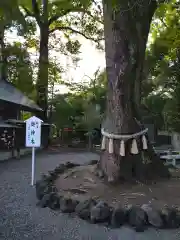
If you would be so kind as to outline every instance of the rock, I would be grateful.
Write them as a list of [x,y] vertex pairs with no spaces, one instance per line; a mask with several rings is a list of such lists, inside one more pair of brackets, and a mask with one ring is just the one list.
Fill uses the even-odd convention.
[[147,215],[148,220],[149,224],[157,228],[162,228],[163,226],[163,221],[161,217],[160,212],[155,209],[154,209],[148,204],[143,204],[141,208],[144,210]]
[[126,210],[119,206],[120,207],[118,207],[114,209],[113,210],[111,218],[111,223],[112,227],[116,227],[114,228],[122,226],[126,221],[127,219],[127,214]]
[[63,172],[67,169],[66,168],[65,164],[60,164],[59,166],[54,169],[54,171],[56,174],[60,174],[65,173]]
[[42,199],[37,203],[37,207],[38,206],[42,208],[48,207],[54,210],[59,209],[60,205],[59,202],[59,198],[57,194],[53,192],[51,192],[46,194],[42,197]]
[[48,172],[50,177],[48,178],[52,181],[57,180],[55,179],[59,176],[58,175],[55,171],[50,171]]
[[66,169],[75,168],[73,167],[81,166],[79,164],[70,162],[67,162],[65,165]]
[[45,194],[45,189],[48,187],[48,183],[44,180],[40,180],[36,182],[36,196],[38,200],[41,200]]
[[109,206],[104,202],[103,201],[99,201],[96,205],[91,208],[90,214],[90,218],[91,222],[95,223],[99,223],[109,221],[111,214],[111,210]]
[[81,218],[85,220],[90,220],[91,212],[91,208],[95,206],[96,205],[96,201],[93,199],[89,199],[84,201],[83,201],[79,203],[76,207],[75,211],[77,215]]
[[170,208],[166,207],[162,209],[160,213],[163,220],[164,227],[167,228],[176,228],[180,226],[180,223],[179,214],[175,208]]
[[51,196],[51,192],[50,194],[45,194],[42,198],[38,203],[37,206],[42,207],[40,208],[44,208],[47,207],[50,201]]
[[40,181],[44,181],[49,182],[49,175],[47,174],[42,174],[41,179]]
[[68,189],[68,191],[73,193],[76,194],[86,194],[87,192],[87,191],[82,189],[76,188],[72,188]]
[[44,181],[48,183],[46,184],[52,184],[52,182],[56,179],[54,171],[49,171],[48,174],[43,174],[41,177],[41,181]]
[[56,187],[44,180],[39,180],[41,181],[37,181],[36,184],[36,196],[38,200],[41,200],[43,197],[45,195],[52,192],[57,192],[57,191]]
[[50,185],[49,188],[51,191],[52,192],[57,193],[58,192],[57,188],[53,185]]
[[66,198],[62,197],[60,200],[60,210],[64,213],[70,213],[75,212],[75,209],[79,202],[76,200],[70,198]]
[[128,217],[128,221],[131,226],[134,227],[137,232],[143,232],[145,230],[147,222],[147,216],[145,212],[142,208],[135,206],[131,206],[133,207],[129,210]]
[[51,171],[50,174],[53,173],[51,174],[55,177],[56,175],[56,177],[60,174],[64,173],[65,171],[66,170],[77,166],[81,166],[79,164],[75,163],[68,162],[65,164],[61,164],[54,169],[54,171]]
[[53,210],[57,210],[60,209],[60,199],[58,195],[56,194],[58,193],[53,192],[50,194],[50,198],[48,203],[48,207]]

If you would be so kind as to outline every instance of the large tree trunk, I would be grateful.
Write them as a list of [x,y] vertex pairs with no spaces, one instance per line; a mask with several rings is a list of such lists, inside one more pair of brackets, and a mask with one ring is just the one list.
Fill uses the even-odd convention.
[[48,32],[49,28],[47,24],[42,23],[42,24],[40,27],[40,47],[39,64],[39,68],[37,84],[36,83],[37,89],[37,104],[43,109],[42,113],[40,113],[39,117],[44,120],[47,120],[48,101],[48,61],[49,63],[48,56],[48,38],[49,40]]
[[5,47],[4,38],[5,28],[2,23],[2,26],[0,28],[0,74],[1,74],[0,78],[5,79],[6,79],[7,75],[7,60],[5,52]]
[[2,76],[2,70],[3,66],[2,68],[3,60],[3,49],[4,35],[1,28],[0,29],[0,81],[3,77]]
[[[104,21],[105,39],[106,61],[106,66],[108,81],[108,90],[107,105],[106,120],[104,121],[103,128],[109,133],[125,135],[139,132],[143,129],[143,125],[140,122],[139,106],[140,100],[140,88],[142,77],[145,54],[146,44],[152,18],[157,6],[155,0],[140,0],[137,4],[135,0],[116,0],[116,6],[112,6],[112,1],[104,0]],[[168,175],[168,171],[155,155],[150,144],[148,150],[143,151],[141,147],[140,139],[138,139],[139,154],[133,155],[129,151],[132,140],[132,138],[126,142],[126,155],[122,158],[119,153],[120,141],[115,139],[114,144],[114,153],[109,153],[107,143],[106,146],[106,150],[102,152],[100,162],[98,168],[100,174],[106,177],[108,181],[118,181],[120,177],[127,179],[135,178],[141,180],[150,177],[155,172],[153,169],[157,170],[157,175]]]

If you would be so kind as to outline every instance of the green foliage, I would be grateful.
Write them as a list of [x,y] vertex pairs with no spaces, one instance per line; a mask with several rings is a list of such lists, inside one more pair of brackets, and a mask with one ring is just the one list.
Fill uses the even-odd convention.
[[107,87],[107,81],[105,71],[101,72],[98,70],[95,74],[94,78],[90,79],[89,83],[67,85],[72,92],[64,95],[54,95],[54,98],[50,102],[53,107],[52,121],[60,128],[67,126],[71,127],[73,126],[79,129],[79,128],[88,131],[92,131],[92,129],[96,127],[99,128],[103,115],[105,108],[105,98]]
[[14,83],[16,87],[26,94],[27,95],[33,97],[34,92],[33,77],[33,70],[31,65],[29,53],[27,51],[19,42],[17,42],[12,45],[7,45],[4,53],[7,60],[7,74],[8,80]]
[[175,98],[171,98],[167,103],[164,108],[163,110],[164,114],[165,122],[167,128],[172,131],[180,132],[180,113],[179,108],[180,110],[179,98],[178,100]]
[[154,20],[154,21],[152,25],[151,32],[152,39],[153,41],[150,47],[149,59],[149,63],[151,63],[151,68],[155,71],[151,74],[154,74],[156,76],[160,74],[158,73],[164,72],[160,69],[166,70],[165,69],[169,68],[170,64],[172,65],[177,58],[177,48],[179,47],[180,35],[179,22],[180,6],[177,5],[177,1],[173,0],[168,4],[161,5],[156,14],[156,17],[159,17]]
[[37,28],[36,22],[32,19],[26,19],[26,20],[25,24],[21,25],[23,24],[16,25],[17,34],[20,36],[22,36],[27,39],[27,42],[29,42],[32,36],[36,34]]
[[83,79],[83,83],[71,83],[64,81],[63,82],[69,89],[71,92],[76,93],[76,97],[77,96],[87,100],[86,101],[93,103],[95,105],[100,105],[101,112],[104,112],[105,110],[106,98],[107,85],[107,81],[106,72],[104,71],[100,72],[99,68],[94,74],[94,76],[95,77],[91,78],[85,75],[86,79]]
[[23,15],[19,9],[17,0],[1,0],[0,3],[0,31],[4,30],[2,29],[7,29],[13,26],[14,27],[19,27],[21,24],[24,28],[25,26],[25,20]]
[[[27,1],[29,0],[17,0],[21,12],[26,20],[26,28],[18,27],[18,33],[26,37],[27,41],[27,46],[38,49],[38,43],[45,49],[39,52],[40,58],[38,69],[36,89],[37,93],[37,101],[40,107],[44,109],[43,116],[45,120],[47,114],[46,111],[48,109],[47,102],[48,83],[52,81],[52,77],[49,81],[48,79],[52,74],[50,76],[47,66],[49,67],[49,49],[72,57],[72,62],[77,64],[78,59],[77,55],[79,52],[81,45],[76,36],[79,35],[96,42],[98,47],[101,48],[100,38],[101,40],[103,35],[102,20],[101,22],[102,16],[98,8],[94,5],[93,5],[91,0],[53,0],[55,1],[46,0],[42,1],[38,0]],[[34,35],[37,26],[40,31],[40,37],[38,40]],[[54,32],[60,32],[59,35]]]
[[48,71],[49,79],[48,77],[49,82],[49,86],[51,86],[58,83],[61,83],[61,75],[63,71],[63,68],[59,66],[59,65],[56,60],[57,59],[51,59],[50,63],[49,61],[49,68],[48,66],[49,73]]
[[[90,131],[95,127],[99,126],[105,111],[107,84],[106,72],[97,70],[93,78],[86,77],[82,83],[71,83],[62,80],[62,73],[64,71],[57,61],[52,58],[51,54],[51,50],[58,52],[66,56],[71,56],[74,63],[79,60],[78,55],[80,52],[81,43],[76,37],[80,35],[95,42],[100,49],[101,45],[101,39],[103,39],[103,29],[102,25],[103,21],[101,5],[101,1],[95,4],[90,0],[46,0],[43,2],[49,4],[43,5],[41,0],[0,0],[0,30],[12,29],[16,29],[19,35],[23,36],[26,41],[24,45],[17,42],[14,44],[7,44],[5,51],[5,55],[7,59],[7,68],[8,78],[22,91],[29,96],[35,98],[37,94],[34,84],[36,81],[38,62],[32,64],[30,57],[26,48],[35,50],[39,52],[40,37],[36,34],[38,29],[48,31],[49,43],[48,47],[50,52],[48,67],[49,102],[52,112],[52,121],[60,128],[67,126],[71,127],[76,126]],[[180,30],[179,26],[180,12],[180,7],[179,0],[172,0],[160,5],[157,10],[151,28],[150,39],[151,41],[148,47],[147,52],[145,79],[142,83],[142,102],[147,108],[149,112],[146,117],[152,117],[158,128],[166,127],[172,130],[180,131],[180,117],[179,113],[180,99],[180,76],[179,72],[180,66]],[[70,93],[63,95],[56,94],[55,89],[55,84],[64,84],[70,89]],[[112,0],[113,8],[121,1]],[[100,112],[97,111],[96,106],[100,106]],[[45,79],[41,79],[43,84]]]
[[[26,26],[28,32],[36,29],[36,27],[33,20],[29,19],[28,16],[34,19],[41,29],[45,27],[48,23],[49,35],[55,37],[52,35],[54,31],[60,31],[64,34],[63,39],[67,39],[65,46],[67,47],[67,51],[73,52],[74,49],[75,55],[81,46],[77,39],[74,42],[71,38],[72,34],[76,34],[81,35],[88,39],[96,41],[98,45],[100,44],[98,39],[102,39],[103,34],[102,21],[102,13],[98,7],[92,4],[92,0],[61,0],[53,1],[45,0],[43,6],[41,1],[36,1],[18,0],[19,5],[22,13],[23,12],[27,22],[27,28]],[[45,4],[48,4],[46,9]]]
[[103,114],[100,114],[100,113],[97,108],[97,105],[91,104],[93,103],[88,103],[86,102],[83,107],[84,109],[83,115],[79,123],[79,125],[83,126],[84,128],[85,129],[89,131],[87,132],[92,132],[94,128],[99,128],[103,118]]
[[165,115],[164,109],[168,99],[167,96],[163,95],[163,93],[159,92],[160,93],[153,94],[153,93],[148,96],[145,98],[144,99],[143,103],[146,107],[148,110],[148,114],[145,115],[144,118],[149,118],[149,119],[151,123],[151,119],[153,119],[153,123],[155,123],[157,128],[160,129],[161,129],[164,127]]
[[71,53],[72,54],[78,54],[79,52],[79,50],[81,46],[80,42],[77,40],[74,41],[70,40],[72,41],[68,40],[70,41],[66,42],[66,47],[67,51]]
[[[146,93],[151,95],[150,96],[144,95],[144,100],[149,107],[153,116],[158,123],[160,128],[160,122],[162,122],[162,126],[164,126],[170,130],[180,131],[180,117],[179,113],[180,95],[179,97],[180,81],[179,69],[180,65],[180,50],[179,46],[180,40],[180,30],[179,26],[180,8],[179,1],[175,0],[171,1],[161,5],[156,12],[154,20],[152,24],[151,30],[151,34],[152,42],[147,52],[147,63],[149,70],[148,81],[143,82],[144,86],[150,91]],[[155,93],[160,92],[160,94],[150,94],[152,91]],[[149,99],[153,100],[150,105]],[[153,115],[155,110],[156,116]],[[159,112],[159,116],[157,120],[157,118]]]
[[52,118],[53,123],[55,123],[58,129],[60,129],[64,127],[72,127],[73,125],[72,118],[74,111],[74,110],[71,104],[67,101],[66,96],[60,95],[56,95],[52,101],[51,99],[51,103],[53,107]]
[[32,113],[28,112],[22,112],[21,117],[22,117],[22,121],[23,119],[24,121],[30,118],[31,116],[32,118]]

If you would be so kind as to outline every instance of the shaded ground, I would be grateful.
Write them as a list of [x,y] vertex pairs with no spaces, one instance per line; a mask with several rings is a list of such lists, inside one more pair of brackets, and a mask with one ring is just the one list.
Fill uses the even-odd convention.
[[150,185],[144,185],[140,183],[132,184],[122,183],[116,186],[107,185],[102,181],[94,174],[96,166],[82,166],[70,169],[60,176],[56,182],[56,185],[59,190],[60,194],[81,200],[87,199],[91,197],[98,199],[103,199],[111,205],[114,206],[120,203],[124,205],[129,204],[137,205],[141,205],[145,203],[150,203],[156,207],[160,208],[167,204],[169,206],[175,205],[180,207],[180,190],[179,192],[180,184],[180,170],[173,170],[173,176],[177,178],[170,179],[172,180],[167,180],[156,182]]
[[[73,218],[58,212],[54,212],[49,209],[41,209],[36,206],[35,190],[30,185],[30,181],[31,161],[30,157],[25,157],[20,160],[9,161],[0,163],[0,240],[76,240],[74,239],[83,240],[97,240],[101,239],[106,240],[122,240],[120,239],[129,240],[155,240],[160,239],[167,240],[172,239],[170,240],[180,239],[180,231],[162,231],[160,232],[153,229],[150,229],[144,233],[136,233],[131,229],[124,227],[120,229],[110,230],[98,225],[91,225],[77,218]],[[99,158],[95,155],[85,153],[56,154],[51,154],[46,153],[38,155],[36,160],[38,179],[41,171],[42,173],[55,168],[60,162],[67,161],[73,161],[83,163],[92,159]]]

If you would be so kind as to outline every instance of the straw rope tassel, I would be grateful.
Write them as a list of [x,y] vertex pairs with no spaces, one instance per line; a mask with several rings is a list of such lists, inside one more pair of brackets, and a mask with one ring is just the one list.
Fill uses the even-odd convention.
[[143,149],[146,150],[148,149],[146,136],[144,135],[143,134],[142,139]]
[[106,138],[107,137],[103,136],[101,146],[101,150],[105,150],[106,148]]
[[138,154],[138,149],[136,139],[134,139],[132,140],[131,153],[134,154]]
[[114,149],[113,144],[113,139],[110,138],[109,141],[109,152],[111,155],[114,151],[112,150],[114,150],[113,147]]
[[121,140],[120,145],[120,153],[119,151],[120,156],[125,156],[125,144],[124,140]]

